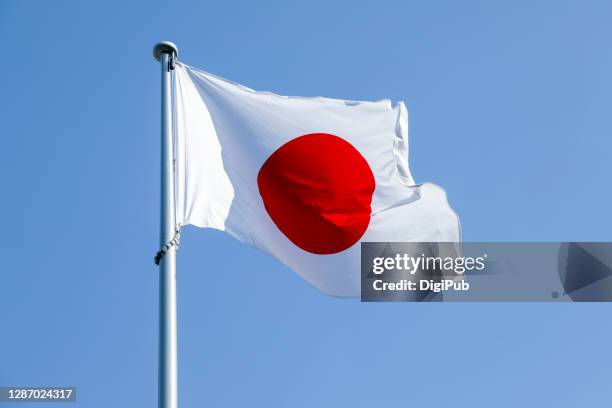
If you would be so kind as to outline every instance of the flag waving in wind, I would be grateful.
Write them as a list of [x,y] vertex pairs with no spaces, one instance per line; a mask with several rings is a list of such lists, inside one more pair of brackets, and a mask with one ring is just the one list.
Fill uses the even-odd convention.
[[320,290],[336,296],[360,296],[360,241],[394,241],[455,242],[460,240],[459,220],[448,204],[445,192],[433,184],[415,184],[408,167],[408,133],[407,112],[403,103],[392,105],[391,101],[357,102],[316,97],[289,97],[255,91],[177,62],[173,77],[173,93],[175,114],[176,206],[176,223],[219,229],[227,232],[239,240],[271,254]]

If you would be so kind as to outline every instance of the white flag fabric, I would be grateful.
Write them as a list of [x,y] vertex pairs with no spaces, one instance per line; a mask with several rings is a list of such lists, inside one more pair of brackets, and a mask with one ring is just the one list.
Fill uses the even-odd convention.
[[460,240],[459,220],[448,204],[445,192],[434,184],[415,184],[408,166],[408,125],[407,110],[402,102],[394,105],[389,101],[358,102],[316,97],[290,97],[256,91],[178,62],[173,74],[173,98],[175,113],[176,211],[177,223],[226,231],[239,240],[271,254],[317,288],[331,295],[351,297],[360,295],[360,241],[379,241],[456,242]]

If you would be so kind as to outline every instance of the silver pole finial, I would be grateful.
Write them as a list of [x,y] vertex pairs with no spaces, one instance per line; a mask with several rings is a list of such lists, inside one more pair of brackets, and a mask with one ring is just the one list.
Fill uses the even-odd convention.
[[163,41],[158,43],[154,46],[153,53],[154,57],[157,61],[161,61],[161,55],[165,53],[170,55],[174,54],[175,57],[178,57],[178,50],[177,46],[173,43],[169,41]]

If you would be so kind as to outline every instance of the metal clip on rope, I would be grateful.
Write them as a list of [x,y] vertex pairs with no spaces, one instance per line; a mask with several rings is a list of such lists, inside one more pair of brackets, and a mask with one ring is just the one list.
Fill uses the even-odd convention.
[[178,226],[175,230],[175,233],[172,239],[165,244],[157,253],[154,258],[155,265],[159,265],[164,255],[174,246],[177,251],[180,243],[180,229]]

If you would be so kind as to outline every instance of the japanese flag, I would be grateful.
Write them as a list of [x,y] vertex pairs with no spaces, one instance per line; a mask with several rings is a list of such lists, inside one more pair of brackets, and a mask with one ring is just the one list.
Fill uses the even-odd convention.
[[175,114],[176,205],[177,223],[226,231],[237,239],[271,254],[317,288],[334,296],[360,296],[360,241],[390,241],[455,242],[460,240],[459,219],[449,206],[444,190],[433,184],[415,184],[408,167],[408,135],[407,112],[403,102],[393,105],[390,101],[360,102],[314,97],[290,97],[257,91],[179,63],[173,73],[173,93]]

